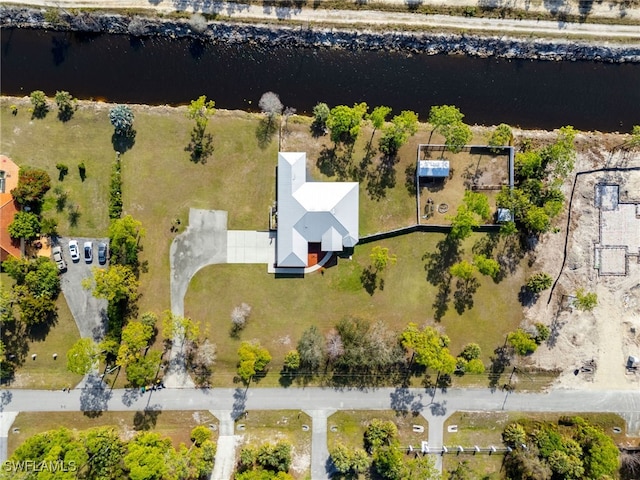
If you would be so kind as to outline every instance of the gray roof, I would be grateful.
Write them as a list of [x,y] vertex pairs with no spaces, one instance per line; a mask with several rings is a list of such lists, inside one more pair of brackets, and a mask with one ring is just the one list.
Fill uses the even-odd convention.
[[280,152],[278,159],[278,173],[277,186],[278,192],[277,265],[281,267],[307,267],[308,243],[321,243],[322,251],[342,251],[344,247],[353,247],[358,242],[359,184],[355,182],[306,182],[306,152]]

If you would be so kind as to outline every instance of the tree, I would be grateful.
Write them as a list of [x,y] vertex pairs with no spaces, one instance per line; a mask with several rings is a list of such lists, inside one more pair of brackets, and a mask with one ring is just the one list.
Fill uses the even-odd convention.
[[474,255],[473,263],[478,270],[482,275],[486,275],[490,277],[495,280],[500,272],[500,265],[495,259],[488,258],[484,255],[480,254],[481,255]]
[[[86,465],[86,478],[114,479],[125,477],[123,470],[122,460],[124,453],[124,444],[120,439],[117,430],[113,427],[96,427],[79,433],[79,442],[85,447],[88,458]],[[85,471],[82,468],[78,470]]]
[[255,374],[263,372],[272,358],[267,349],[262,347],[259,342],[247,342],[242,342],[238,351],[239,359],[237,372],[239,377],[247,384]]
[[527,279],[525,286],[529,291],[535,294],[539,293],[551,287],[553,280],[551,276],[547,273],[543,272],[538,272]]
[[476,358],[468,361],[465,363],[463,368],[465,373],[474,374],[481,374],[485,372],[485,367],[482,361]]
[[140,243],[146,234],[146,230],[142,228],[142,222],[136,220],[130,215],[123,216],[125,217],[113,219],[110,224],[108,229],[110,256],[111,264],[128,265],[135,269],[139,265],[138,254],[142,248]]
[[409,323],[401,334],[401,343],[404,348],[408,350],[413,350],[413,360],[418,364],[427,368],[431,368],[441,373],[450,374],[454,372],[456,365],[456,359],[450,353],[447,347],[449,343],[449,338],[445,335],[441,335],[432,327],[427,326],[420,331],[415,323]]
[[208,440],[211,440],[212,434],[210,429],[204,426],[200,425],[195,427],[192,430],[190,436],[191,441],[195,443],[193,444],[198,447],[202,446],[203,443]]
[[31,325],[44,324],[52,320],[57,310],[54,299],[47,296],[35,296],[29,292],[25,292],[21,288],[17,300],[20,312],[20,320],[27,325]]
[[515,173],[520,180],[523,180],[531,178],[541,179],[544,175],[543,161],[542,156],[539,151],[530,150],[528,151],[515,153]]
[[464,116],[457,107],[450,105],[444,105],[440,106],[432,106],[429,114],[428,121],[432,126],[434,130],[442,133],[444,127],[461,122]]
[[150,350],[143,356],[136,358],[126,365],[126,369],[125,369],[127,380],[135,387],[141,387],[150,384],[155,377],[159,369],[162,353],[155,350]]
[[195,342],[199,336],[200,332],[200,324],[188,317],[174,315],[171,311],[167,310],[164,314],[162,326],[164,337],[170,342],[176,339],[181,342]]
[[352,465],[351,457],[352,458],[350,449],[341,443],[338,443],[330,452],[330,456],[334,466],[338,473],[342,474],[346,474],[351,473]]
[[384,271],[387,266],[395,264],[397,260],[397,256],[394,254],[389,254],[389,249],[385,247],[376,246],[371,249],[370,257],[373,267],[376,273],[380,273]]
[[11,238],[16,239],[24,238],[27,241],[33,240],[37,236],[40,231],[41,227],[40,221],[38,216],[32,212],[24,211],[18,211],[14,216],[13,221],[8,226],[8,231]]
[[519,329],[513,332],[512,332],[507,335],[507,341],[514,349],[517,354],[522,355],[527,355],[536,351],[538,345],[537,344],[530,334],[521,329]]
[[67,359],[67,370],[78,375],[85,375],[93,371],[97,366],[101,358],[101,353],[98,345],[92,338],[81,338],[68,350],[66,355]]
[[574,303],[577,309],[585,311],[592,311],[598,303],[597,294],[593,292],[587,292],[582,288],[580,288],[576,291]]
[[376,130],[380,129],[384,124],[388,115],[391,113],[392,109],[386,106],[376,106],[370,114],[366,115],[367,120],[371,122],[373,128],[372,139]]
[[451,230],[449,234],[453,239],[459,240],[463,240],[471,235],[473,228],[479,226],[479,222],[474,213],[464,204],[458,207],[457,212],[455,216],[448,216],[445,218],[451,222]]
[[41,169],[28,167],[21,167],[19,171],[18,184],[15,188],[11,190],[11,194],[16,202],[24,206],[28,206],[38,211],[43,200],[44,196],[51,187],[51,180],[47,172]]
[[490,136],[488,142],[488,146],[492,147],[491,150],[494,153],[498,153],[501,151],[501,147],[511,145],[513,138],[513,134],[510,126],[506,124],[502,123],[496,127]]
[[144,355],[144,351],[148,346],[153,334],[153,330],[148,326],[138,321],[131,321],[122,329],[121,344],[118,353],[116,364],[124,367],[140,358]]
[[468,343],[463,349],[460,356],[468,361],[479,358],[481,355],[481,350],[480,346],[476,343]]
[[442,133],[445,138],[445,145],[447,149],[453,153],[457,153],[461,151],[465,145],[469,143],[473,136],[472,132],[469,126],[461,122],[444,127]]
[[330,113],[326,123],[331,133],[331,140],[335,143],[354,143],[358,136],[360,131],[361,123],[368,109],[367,104],[363,102],[350,107],[343,105],[337,106],[330,110]]
[[118,105],[110,109],[109,114],[110,121],[114,128],[116,135],[125,137],[130,135],[133,129],[134,114],[129,106],[125,105]]
[[550,230],[551,224],[551,220],[549,215],[543,207],[531,206],[526,215],[524,219],[525,227],[529,229],[532,233],[544,233]]
[[485,194],[475,192],[467,190],[464,194],[463,203],[467,206],[468,210],[474,213],[479,216],[482,220],[487,221],[490,217],[490,212],[491,210],[489,205],[488,198]]
[[502,434],[502,439],[504,444],[512,448],[520,447],[521,445],[525,444],[526,440],[526,432],[524,428],[521,424],[517,423],[509,423],[505,428]]
[[584,478],[584,468],[583,463],[579,458],[570,455],[560,450],[554,450],[549,456],[547,460],[552,470],[563,478],[568,480]]
[[63,121],[69,121],[73,115],[75,108],[75,102],[72,96],[68,92],[64,91],[57,91],[54,98],[58,108],[58,118]]
[[464,281],[467,282],[471,280],[475,271],[474,265],[465,260],[463,260],[449,267],[449,273],[453,276],[459,278]]
[[166,478],[169,472],[169,465],[174,462],[175,452],[170,439],[166,438],[163,439],[160,435],[154,432],[142,432],[135,436],[129,443],[127,447],[127,452],[123,457],[124,464],[128,471],[128,477],[132,480],[158,480]]
[[38,90],[31,92],[30,99],[33,109],[32,118],[44,118],[48,112],[48,107],[46,95],[43,91]]
[[283,105],[276,93],[269,91],[262,95],[259,101],[259,106],[263,113],[267,115],[271,122],[276,116],[281,114],[283,109]]
[[301,362],[300,356],[297,350],[291,350],[285,355],[284,360],[284,369],[288,371],[293,371],[297,370],[300,366]]
[[473,480],[480,476],[469,467],[468,461],[464,461],[458,463],[455,468],[449,471],[448,474],[447,480]]
[[301,367],[311,372],[315,372],[324,361],[325,356],[324,345],[324,340],[316,326],[313,325],[304,331],[297,345],[297,350],[300,356],[300,363]]
[[382,478],[390,480],[402,480],[405,476],[406,472],[403,455],[396,446],[385,446],[375,450],[373,454],[373,466],[377,472]]
[[238,306],[234,307],[231,314],[232,330],[232,335],[237,335],[239,331],[244,329],[246,325],[247,320],[251,312],[251,306],[243,302]]
[[315,105],[312,112],[313,114],[313,121],[311,127],[313,132],[321,133],[325,133],[327,126],[327,121],[329,117],[330,113],[330,108],[326,103],[320,102]]
[[365,447],[369,452],[373,452],[377,449],[383,446],[389,446],[397,439],[398,433],[397,426],[392,422],[374,418],[367,427],[364,434],[364,443]]
[[275,444],[268,443],[264,444],[257,450],[256,461],[258,465],[267,470],[278,472],[288,472],[291,462],[291,457],[292,445],[287,442],[280,442]]
[[334,328],[326,335],[326,351],[329,362],[333,362],[339,358],[340,356],[344,354],[344,346],[340,335]]
[[560,129],[555,143],[545,148],[541,152],[542,160],[547,169],[555,179],[564,180],[573,169],[577,154],[575,149],[574,142],[577,131],[571,126],[565,126]]
[[632,128],[631,134],[631,138],[628,143],[629,147],[632,148],[636,148],[640,147],[640,125],[634,125]]
[[394,116],[390,124],[384,128],[382,136],[379,143],[380,149],[385,155],[392,157],[396,156],[399,150],[407,141],[409,137],[414,135],[417,131],[418,125],[418,115],[412,111],[402,111],[400,115]]
[[106,269],[96,267],[92,268],[93,278],[87,278],[82,281],[83,289],[92,290],[93,297],[106,299],[110,302],[118,302],[124,300],[131,302],[137,300],[139,283],[131,267],[127,265],[112,264]]
[[215,114],[215,102],[212,100],[207,101],[206,96],[202,95],[197,99],[191,101],[187,109],[187,117],[195,121],[195,125],[191,133],[191,141],[187,148],[191,153],[191,159],[195,162],[202,162],[212,154],[213,150],[213,140],[211,135],[206,133],[206,130],[210,117]]

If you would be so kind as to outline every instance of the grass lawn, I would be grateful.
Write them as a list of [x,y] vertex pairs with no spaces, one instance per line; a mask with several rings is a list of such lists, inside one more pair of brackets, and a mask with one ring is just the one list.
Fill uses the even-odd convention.
[[242,445],[237,451],[238,456],[241,448],[247,446],[258,447],[266,443],[289,442],[292,446],[292,465],[291,470],[295,478],[306,478],[310,470],[312,422],[310,417],[306,413],[296,410],[264,411],[257,411],[251,410],[246,417],[242,416],[237,419],[235,425],[235,434],[242,436]]
[[[503,447],[501,434],[507,424],[524,418],[528,421],[543,421],[556,422],[563,413],[509,412],[456,412],[445,421],[444,444],[450,447],[461,445],[466,449],[475,445],[486,448],[492,445],[499,447]],[[503,478],[499,473],[502,465],[503,454],[488,455],[484,453],[475,455],[466,453],[458,455],[447,455],[443,457],[445,470],[450,470],[456,467],[458,461],[468,461],[470,467],[480,474],[485,474],[492,479]],[[626,439],[626,425],[624,419],[614,414],[571,413],[570,416],[578,415],[592,423],[601,427],[607,435],[611,436],[616,444],[625,443]],[[457,432],[448,432],[447,427],[457,424]],[[621,429],[621,433],[617,434],[612,431],[614,427]]]
[[[317,325],[322,333],[326,333],[344,316],[353,315],[372,320],[382,319],[392,328],[399,331],[412,321],[422,324],[432,322],[434,297],[438,288],[426,281],[424,254],[435,250],[437,242],[445,237],[438,234],[415,233],[379,242],[398,257],[397,263],[384,272],[384,290],[376,290],[372,296],[363,289],[360,279],[361,270],[369,265],[370,245],[357,246],[352,260],[340,260],[336,267],[327,268],[323,275],[315,274],[302,278],[277,278],[267,274],[265,265],[218,265],[205,268],[195,275],[185,299],[185,314],[202,322],[211,339],[218,346],[218,358],[213,382],[224,384],[234,375],[239,341],[258,339],[269,349],[273,356],[271,371],[261,382],[266,385],[275,385],[285,353],[294,348],[303,331],[311,325]],[[503,344],[506,333],[516,327],[521,319],[520,307],[513,289],[504,286],[522,284],[522,271],[498,284],[487,278],[479,278],[480,285],[473,297],[474,307],[459,315],[451,305],[439,324],[451,338],[451,350],[456,356],[466,343],[473,341],[481,345],[485,364],[495,348]],[[247,326],[238,340],[230,337],[230,314],[233,308],[244,301],[253,307]],[[462,247],[469,253],[473,244],[484,235],[476,234]]]
[[[398,331],[411,321],[421,324],[431,322],[437,309],[441,326],[452,339],[451,350],[455,355],[470,340],[481,344],[485,362],[507,333],[519,324],[522,312],[516,296],[526,272],[519,267],[499,284],[481,277],[471,301],[458,313],[454,307],[455,281],[445,302],[446,308],[435,304],[440,287],[428,282],[424,256],[427,252],[438,258],[437,243],[445,237],[439,234],[413,234],[380,242],[398,256],[398,263],[384,272],[384,288],[369,296],[362,287],[360,275],[369,264],[370,245],[358,245],[352,261],[341,261],[338,266],[303,279],[277,279],[267,274],[265,265],[220,265],[206,268],[196,275],[185,299],[185,314],[203,323],[202,332],[218,345],[218,365],[214,379],[217,385],[231,384],[239,341],[228,337],[230,310],[243,301],[254,307],[249,324],[240,339],[260,339],[273,353],[272,373],[262,380],[262,385],[277,385],[279,366],[286,352],[294,347],[304,329],[315,323],[324,334],[342,317],[351,313],[373,320],[381,319]],[[186,150],[193,122],[185,117],[186,108],[134,106],[135,145],[122,155],[124,211],[142,222],[146,230],[141,257],[147,271],[141,277],[139,312],[169,310],[169,247],[177,232],[170,232],[175,219],[180,219],[180,231],[186,227],[189,207],[228,210],[229,229],[268,229],[268,208],[274,201],[278,138],[265,143],[258,140],[261,116],[240,111],[218,111],[209,124],[216,150],[206,163],[192,163]],[[69,225],[68,211],[56,211],[53,189],[47,196],[48,215],[58,218],[61,235],[105,236],[108,225],[107,207],[109,177],[114,156],[107,104],[82,102],[70,122],[62,123],[56,117],[55,106],[44,119],[31,120],[28,99],[0,98],[0,151],[19,163],[46,168],[54,183],[68,192],[68,203],[78,207],[81,215],[76,226]],[[378,133],[365,126],[351,152],[340,148],[334,155],[328,136],[313,138],[309,132],[310,118],[292,116],[282,140],[284,150],[307,151],[309,172],[315,180],[360,179],[360,235],[364,235],[416,223],[416,199],[413,190],[417,145],[429,140],[430,128],[422,123],[417,134],[400,150],[396,165],[384,176],[379,173],[380,156],[376,153]],[[478,233],[463,243],[464,257],[470,259],[473,244],[487,237]],[[55,163],[68,164],[70,174],[59,183]],[[87,178],[82,183],[76,168],[81,161],[87,166]],[[343,169],[337,172],[327,158],[337,161]],[[462,184],[455,187],[455,198],[462,198]],[[18,105],[18,115],[12,116],[9,106]],[[485,142],[479,134],[471,143]],[[503,255],[500,245],[493,254]],[[435,134],[431,142],[443,142]]]
[[[217,420],[209,411],[197,411],[189,412],[173,411],[155,412],[159,414],[145,423],[140,422],[140,412],[110,412],[106,411],[96,418],[91,418],[79,412],[59,412],[19,413],[10,431],[8,441],[8,454],[11,455],[16,448],[32,435],[64,426],[76,430],[83,430],[100,426],[116,426],[122,439],[130,439],[137,431],[150,430],[171,438],[174,446],[178,447],[181,442],[191,446],[190,433],[193,428],[199,425],[209,426],[218,424]],[[213,442],[217,441],[217,427],[212,436]],[[14,433],[14,429],[18,429],[18,433]]]
[[[338,442],[350,447],[364,448],[364,432],[373,419],[391,421],[397,426],[400,445],[404,447],[412,446],[419,449],[421,441],[428,441],[428,421],[421,416],[405,415],[407,416],[398,415],[394,412],[389,410],[377,411],[346,411],[335,412],[328,420],[327,442],[330,451]],[[423,427],[424,432],[413,432],[414,425]]]

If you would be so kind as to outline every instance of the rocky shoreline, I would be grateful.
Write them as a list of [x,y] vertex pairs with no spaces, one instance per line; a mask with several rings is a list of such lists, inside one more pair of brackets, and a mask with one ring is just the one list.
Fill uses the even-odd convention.
[[640,63],[640,47],[620,45],[593,45],[586,42],[559,40],[529,40],[507,37],[428,33],[422,32],[377,32],[321,28],[246,24],[215,21],[197,24],[187,19],[162,19],[94,12],[56,10],[38,9],[4,7],[0,7],[0,28],[27,28],[95,33],[126,34],[141,37],[157,36],[198,38],[208,42],[231,44],[247,43],[268,46],[281,46],[295,48],[332,48],[348,50],[364,50],[395,51],[428,55],[455,54],[484,58],[489,57],[558,61],[592,61],[612,63]]

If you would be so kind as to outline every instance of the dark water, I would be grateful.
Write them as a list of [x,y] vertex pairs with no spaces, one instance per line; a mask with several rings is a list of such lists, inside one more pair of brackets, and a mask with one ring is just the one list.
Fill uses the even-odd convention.
[[262,93],[271,90],[277,92],[285,105],[307,113],[319,100],[334,105],[365,101],[371,106],[383,104],[393,107],[395,112],[405,109],[417,111],[424,120],[431,105],[454,104],[464,112],[468,123],[488,124],[507,123],[527,128],[554,128],[569,124],[584,130],[629,131],[632,125],[640,123],[640,65],[488,59],[448,56],[409,55],[400,53],[352,52],[317,49],[268,48],[249,45],[211,45],[188,39],[173,40],[162,38],[138,40],[125,36],[94,35],[33,30],[3,29],[1,33],[1,90],[2,94],[21,95],[40,89],[51,95],[57,90],[67,90],[78,98],[154,104],[183,104],[203,94],[216,101],[217,107],[229,109],[254,109]]

